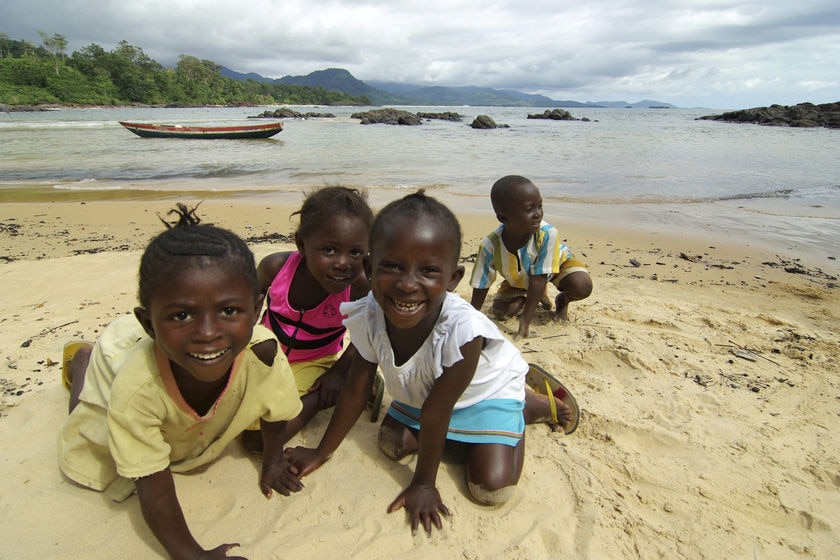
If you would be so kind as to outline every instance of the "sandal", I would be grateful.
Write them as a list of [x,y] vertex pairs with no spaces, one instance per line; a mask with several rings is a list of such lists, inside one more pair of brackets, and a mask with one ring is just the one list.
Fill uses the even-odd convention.
[[384,381],[379,373],[377,372],[373,385],[373,391],[370,399],[367,404],[372,407],[370,418],[370,422],[377,422],[381,410],[381,405],[384,395]]
[[567,405],[571,411],[572,417],[565,424],[561,424],[557,415],[557,406],[554,398],[549,398],[549,402],[551,410],[552,427],[557,426],[562,428],[566,435],[573,433],[578,426],[580,418],[580,409],[575,399],[562,383],[542,368],[534,364],[529,364],[530,368],[526,376],[526,384],[537,393],[545,395],[552,395]]
[[62,383],[70,391],[72,384],[72,378],[70,372],[70,367],[72,359],[80,349],[91,346],[90,342],[82,340],[73,340],[65,344],[63,350],[61,375]]

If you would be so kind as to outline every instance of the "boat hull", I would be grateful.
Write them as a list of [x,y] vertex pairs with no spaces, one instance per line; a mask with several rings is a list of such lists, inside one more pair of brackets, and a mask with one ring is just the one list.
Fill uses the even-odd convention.
[[284,123],[278,122],[256,125],[213,127],[205,127],[136,123],[120,121],[119,123],[128,130],[139,136],[149,138],[212,139],[243,139],[268,138],[282,131]]

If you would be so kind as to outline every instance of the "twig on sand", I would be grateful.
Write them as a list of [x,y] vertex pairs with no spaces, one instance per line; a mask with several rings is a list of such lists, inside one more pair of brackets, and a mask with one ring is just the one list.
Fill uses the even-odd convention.
[[778,366],[781,364],[763,355],[760,351],[751,349],[747,347],[738,344],[731,340],[729,340],[729,344],[718,344],[718,346],[729,346],[731,345],[737,348],[740,352],[732,350],[732,353],[738,357],[752,361],[756,361],[756,358],[762,358]]
[[563,334],[558,334],[540,337],[543,339],[549,339],[567,336],[569,335],[566,333],[561,333]]
[[78,320],[74,320],[54,327],[46,328],[36,335],[24,341],[21,345],[21,347],[29,347],[33,339],[37,338],[56,331],[57,330],[75,323],[78,323]]

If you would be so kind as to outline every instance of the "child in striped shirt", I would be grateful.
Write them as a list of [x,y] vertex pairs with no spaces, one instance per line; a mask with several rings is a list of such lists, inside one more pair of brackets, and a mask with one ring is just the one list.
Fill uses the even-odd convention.
[[503,280],[492,303],[492,314],[498,321],[521,313],[518,336],[527,337],[535,310],[540,303],[547,309],[551,309],[551,302],[546,293],[547,283],[551,283],[560,291],[555,298],[554,319],[568,322],[568,303],[588,298],[592,290],[592,281],[585,264],[574,257],[570,248],[559,240],[557,229],[543,220],[542,198],[539,189],[526,177],[511,175],[498,180],[491,189],[491,203],[501,225],[482,240],[470,280],[472,290],[471,305],[480,310],[497,275],[501,275]]

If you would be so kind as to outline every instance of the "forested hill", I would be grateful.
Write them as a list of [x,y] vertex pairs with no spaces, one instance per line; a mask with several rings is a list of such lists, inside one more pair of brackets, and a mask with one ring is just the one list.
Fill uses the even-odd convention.
[[388,82],[362,82],[345,69],[333,68],[316,71],[304,76],[285,76],[279,79],[266,78],[254,73],[241,74],[208,60],[202,60],[190,55],[180,55],[175,68],[166,68],[145,54],[142,48],[122,41],[109,52],[94,43],[68,55],[65,36],[42,34],[43,44],[36,46],[26,41],[13,40],[0,32],[0,106],[27,106],[45,104],[81,105],[126,105],[131,104],[177,106],[306,104],[317,105],[466,105],[474,106],[671,108],[671,104],[647,100],[635,103],[621,101],[595,102],[557,101],[542,95],[472,86],[456,87],[426,86]]
[[45,104],[74,105],[127,105],[131,104],[177,106],[304,104],[331,105],[371,105],[371,99],[317,86],[286,84],[276,81],[236,80],[222,75],[220,66],[211,61],[198,59],[189,55],[181,55],[175,68],[166,68],[145,54],[141,48],[122,41],[109,52],[98,45],[92,44],[70,54],[66,53],[67,42],[62,35],[44,36],[42,45],[36,46],[28,42],[9,39],[5,34],[0,34],[0,106],[31,106]]

